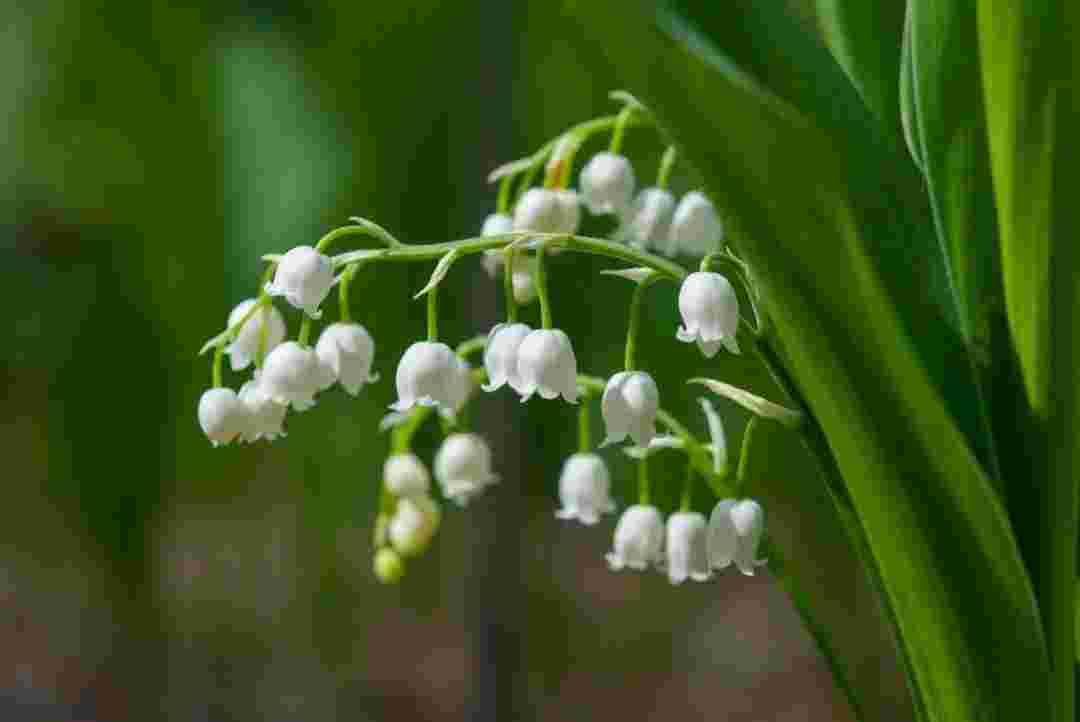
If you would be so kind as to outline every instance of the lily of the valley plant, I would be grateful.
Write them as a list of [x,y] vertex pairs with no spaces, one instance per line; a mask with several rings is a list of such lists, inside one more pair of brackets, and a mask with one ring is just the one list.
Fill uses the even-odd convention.
[[[403,352],[394,375],[399,398],[383,423],[391,437],[373,549],[376,574],[395,581],[434,538],[447,499],[463,506],[499,479],[487,442],[466,427],[464,410],[480,389],[536,403],[577,404],[580,448],[569,450],[551,490],[561,519],[591,525],[612,521],[611,570],[660,570],[674,583],[708,581],[730,566],[748,575],[764,567],[790,592],[857,720],[896,718],[878,677],[865,671],[866,642],[838,632],[847,615],[818,581],[855,559],[875,597],[892,645],[873,653],[895,657],[907,682],[910,708],[899,714],[930,722],[1075,719],[1076,484],[1080,473],[1080,140],[1080,3],[1065,1],[956,0],[670,3],[660,7],[603,0],[574,5],[582,23],[644,102],[619,92],[620,112],[572,127],[531,155],[493,171],[498,200],[479,237],[428,245],[408,245],[365,218],[332,231],[314,244],[271,256],[263,287],[229,314],[227,328],[205,346],[214,351],[213,384],[199,402],[199,422],[213,444],[278,438],[289,407],[301,413],[336,382],[353,395],[378,379],[371,365],[376,341],[351,316],[348,287],[355,276],[384,261],[437,262],[430,281],[418,294],[428,303],[428,333]],[[754,414],[732,464],[718,413],[704,397],[696,410],[664,406],[671,393],[637,362],[639,311],[644,293],[665,294],[682,317],[669,342],[694,344],[706,358],[746,354],[764,363],[777,386],[756,394],[716,378],[686,379]],[[547,258],[558,251],[610,257],[610,273],[633,284],[622,369],[580,369],[572,340],[552,316]],[[506,322],[452,346],[439,336],[438,292],[443,277],[471,255],[505,284]],[[799,437],[818,465],[804,480],[765,486],[748,472],[752,433]],[[659,508],[650,489],[649,459],[657,453],[682,454],[686,467],[678,508]],[[636,503],[617,511],[605,456],[617,447],[638,463]],[[826,503],[806,508],[804,540],[764,528],[771,500],[795,508],[815,494]],[[649,129],[660,169],[654,179],[622,153],[629,127]],[[447,435],[429,470],[410,445],[418,427],[437,414]],[[607,240],[577,234],[583,214],[614,216],[617,228]],[[342,317],[311,338],[321,303],[336,286]],[[295,339],[289,340],[276,298],[306,314]],[[702,188],[672,188],[675,163],[696,169]],[[585,141],[606,137],[608,149],[574,164]],[[539,303],[539,328],[518,320],[519,304]],[[708,437],[693,434],[683,416],[705,412]],[[589,427],[589,405],[600,406],[606,433],[598,438]],[[253,368],[251,379],[225,385],[224,355],[237,374]],[[844,554],[812,552],[824,538],[837,540]],[[378,248],[345,249],[352,239]]]

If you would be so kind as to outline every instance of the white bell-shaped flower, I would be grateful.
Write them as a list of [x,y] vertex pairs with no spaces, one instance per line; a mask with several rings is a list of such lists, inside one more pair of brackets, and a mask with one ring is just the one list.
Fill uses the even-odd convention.
[[328,294],[335,282],[332,262],[330,258],[309,246],[299,246],[290,250],[281,257],[276,268],[274,278],[265,288],[271,296],[284,296],[291,305],[303,311],[312,318],[318,318],[322,315],[318,307]]
[[503,213],[493,213],[488,215],[483,224],[481,232],[481,236],[490,236],[501,235],[509,233],[513,230],[513,219],[509,214]]
[[[273,305],[267,304],[252,315],[239,329],[234,339],[224,350],[230,357],[230,364],[234,371],[242,370],[254,362],[262,343],[262,353],[267,353],[284,341],[287,331],[284,319],[281,314]],[[256,303],[257,299],[247,299],[236,306],[229,315],[227,324],[229,328],[238,323],[248,314]]]
[[394,410],[404,412],[416,405],[440,406],[445,411],[453,413],[460,398],[460,368],[457,357],[447,344],[423,341],[412,344],[403,355],[397,367],[396,384],[399,400],[390,407]]
[[395,550],[403,556],[417,556],[425,550],[439,527],[441,516],[440,508],[435,501],[428,496],[403,497],[398,499],[394,513],[387,527],[387,538]]
[[514,298],[518,304],[527,305],[536,300],[538,294],[535,284],[534,276],[531,269],[535,265],[530,259],[522,258],[520,266],[517,262],[511,278]]
[[592,157],[581,172],[579,180],[582,200],[592,214],[622,214],[628,209],[632,201],[635,188],[635,175],[631,164],[624,156],[609,152],[601,152]]
[[606,386],[602,397],[601,408],[607,432],[604,445],[620,442],[629,435],[637,446],[647,447],[656,434],[655,421],[659,407],[659,393],[656,385],[650,374],[638,371],[628,372],[623,371],[613,375]]
[[484,353],[484,363],[489,381],[483,386],[484,390],[490,392],[498,389],[507,384],[517,393],[522,394],[524,385],[518,371],[518,351],[524,339],[532,331],[526,324],[518,323],[508,324],[498,324],[490,331]]
[[616,571],[626,568],[637,570],[644,570],[651,565],[660,563],[662,559],[664,536],[664,523],[658,510],[652,506],[639,504],[631,506],[624,511],[617,524],[614,534],[613,550],[606,556],[610,568]]
[[755,568],[767,563],[757,558],[757,549],[764,531],[764,513],[761,505],[751,499],[740,500],[726,499],[717,504],[709,520],[708,539],[708,549],[710,564],[714,569],[723,569],[734,563],[744,575],[754,575]]
[[644,249],[662,250],[666,248],[669,238],[671,221],[675,207],[674,196],[666,190],[656,187],[650,187],[641,191],[624,218],[624,225],[621,233],[631,244]]
[[388,492],[398,497],[421,496],[428,494],[430,487],[430,477],[427,467],[415,454],[406,452],[393,454],[386,459],[383,468],[383,478],[385,487]]
[[570,403],[577,403],[577,364],[570,340],[563,331],[555,329],[538,329],[530,332],[522,341],[518,349],[518,373],[523,387],[519,390],[523,403],[538,393],[542,398],[553,399],[560,395]]
[[515,207],[512,227],[514,231],[532,231],[540,233],[559,233],[572,234],[576,232],[580,222],[579,200],[575,192],[563,189],[531,188],[522,195]]
[[450,407],[440,408],[440,414],[449,419],[454,420],[457,414],[462,410],[474,391],[476,387],[472,377],[472,369],[465,360],[455,355],[456,367],[454,374],[452,374],[449,391]]
[[355,396],[365,384],[377,381],[378,375],[371,372],[375,349],[374,341],[366,329],[361,324],[337,322],[327,327],[321,333],[315,348],[316,353],[321,363],[333,372],[333,377],[337,379],[348,393]]
[[274,400],[266,391],[257,378],[246,383],[240,388],[239,399],[246,406],[249,416],[249,425],[243,437],[246,442],[253,442],[263,438],[271,441],[286,435],[283,429],[283,425],[287,410],[287,406]]
[[[514,264],[511,278],[513,287],[514,300],[521,305],[528,305],[536,299],[537,295],[533,274],[536,259],[523,252],[514,255]],[[490,277],[501,279],[502,270],[504,266],[505,256],[502,251],[490,250],[483,254],[481,262],[484,269]]]
[[704,515],[697,512],[681,511],[673,514],[668,518],[666,540],[666,566],[669,579],[672,584],[680,584],[689,578],[695,581],[705,581],[712,577],[708,548],[707,524]]
[[435,475],[440,484],[444,495],[462,506],[488,486],[498,481],[499,476],[492,472],[491,452],[485,440],[477,434],[469,433],[454,433],[447,437],[436,454],[434,465]]
[[610,495],[610,477],[606,464],[600,456],[590,453],[575,453],[566,460],[562,469],[559,481],[559,494],[562,508],[555,513],[559,519],[575,519],[587,525],[592,525],[598,522],[601,515],[615,510],[615,505]]
[[214,447],[228,443],[248,431],[249,419],[246,408],[232,389],[221,387],[206,390],[200,398],[198,406],[198,420],[203,431]]
[[679,296],[679,309],[684,323],[675,334],[678,340],[689,343],[697,342],[704,355],[710,358],[714,356],[721,346],[735,354],[740,353],[736,338],[739,322],[739,309],[737,296],[731,284],[721,274],[709,272],[695,272],[688,275],[681,285]]
[[688,255],[703,256],[718,250],[723,237],[723,225],[711,201],[701,191],[691,191],[682,197],[674,213],[670,233],[669,255],[684,254]]
[[558,232],[569,234],[576,234],[580,224],[580,200],[578,194],[571,190],[561,189],[557,191],[557,200],[562,210],[562,225]]
[[296,411],[303,411],[315,405],[314,395],[332,383],[330,370],[322,364],[313,349],[301,347],[296,341],[287,341],[274,349],[266,358],[259,375],[259,383],[267,395],[279,404],[291,404]]

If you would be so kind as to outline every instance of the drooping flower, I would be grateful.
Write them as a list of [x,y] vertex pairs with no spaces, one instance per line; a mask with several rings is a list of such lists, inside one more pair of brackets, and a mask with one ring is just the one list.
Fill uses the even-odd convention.
[[403,355],[397,367],[396,384],[399,400],[390,407],[394,410],[404,412],[416,405],[439,406],[449,413],[454,413],[460,397],[460,368],[457,357],[447,344],[423,341],[412,344]]
[[681,285],[679,296],[679,309],[684,323],[675,334],[678,340],[689,343],[697,342],[705,357],[713,357],[722,346],[732,353],[740,353],[736,338],[739,321],[738,299],[732,286],[722,274],[708,272],[695,272],[688,275]]
[[[535,259],[524,252],[514,254],[514,260],[511,280],[513,287],[514,300],[520,305],[527,305],[536,299],[537,293],[533,276],[535,265]],[[491,278],[500,278],[504,267],[505,255],[501,250],[489,250],[483,254],[481,262],[483,267]]]
[[659,406],[659,393],[653,378],[647,373],[638,371],[628,372],[624,371],[613,375],[606,386],[602,397],[601,408],[607,431],[605,445],[621,441],[629,435],[637,446],[647,447],[656,434],[655,421]]
[[703,514],[696,512],[681,511],[670,515],[667,524],[666,547],[666,563],[669,580],[673,584],[680,584],[689,578],[695,581],[705,581],[712,577],[708,548],[707,524]]
[[286,435],[283,429],[283,423],[286,415],[287,405],[275,401],[266,391],[257,378],[246,383],[240,388],[239,399],[247,409],[249,417],[248,428],[243,435],[244,441],[252,442],[266,438],[269,442]]
[[587,525],[592,525],[598,522],[601,515],[615,510],[615,505],[610,496],[610,476],[604,460],[600,456],[590,453],[575,453],[566,460],[562,469],[559,481],[559,494],[562,508],[555,513],[559,519],[575,519]]
[[682,197],[675,211],[671,225],[668,255],[684,254],[702,256],[717,250],[723,238],[724,228],[712,202],[701,191],[691,191]]
[[404,562],[399,554],[389,547],[384,547],[377,550],[373,559],[373,571],[377,579],[383,584],[395,584],[403,577],[405,570]]
[[724,499],[717,504],[710,518],[708,530],[708,550],[710,565],[716,569],[723,569],[734,563],[743,574],[752,576],[756,567],[766,564],[765,560],[757,559],[757,549],[764,531],[764,513],[761,505],[751,499],[738,500],[734,499]]
[[383,468],[383,479],[386,490],[392,494],[401,497],[426,495],[430,488],[430,477],[427,467],[415,454],[406,452],[393,454],[386,459]]
[[303,411],[315,405],[314,395],[331,383],[329,379],[331,371],[321,363],[313,349],[301,347],[296,341],[287,341],[274,349],[266,358],[259,375],[259,383],[266,394],[273,400],[280,404],[291,404],[296,411]]
[[472,368],[465,360],[455,355],[456,368],[451,377],[450,390],[450,398],[451,404],[449,408],[440,408],[440,414],[451,420],[456,419],[456,415],[461,411],[475,390],[476,385],[472,377]]
[[509,214],[503,213],[493,213],[488,215],[483,224],[481,232],[481,236],[490,236],[501,235],[509,233],[513,230],[513,219]]
[[298,246],[285,253],[278,262],[273,281],[267,284],[266,291],[273,296],[284,296],[290,304],[316,319],[322,315],[318,307],[328,294],[335,282],[332,262],[329,257],[320,253],[310,246]]
[[651,187],[643,190],[639,193],[632,206],[625,215],[623,228],[621,233],[631,244],[644,249],[664,250],[668,242],[672,217],[675,207],[675,200],[671,193],[661,188]]
[[576,232],[580,222],[580,212],[578,196],[575,192],[563,189],[531,188],[523,194],[515,206],[513,224],[513,231],[532,231],[540,233],[557,233],[572,234]]
[[224,387],[217,387],[206,390],[200,398],[198,406],[198,420],[203,431],[214,447],[227,444],[247,431],[249,421],[247,411],[234,390]]
[[658,510],[653,506],[637,504],[629,507],[625,510],[616,526],[614,534],[613,550],[606,556],[610,568],[616,571],[626,568],[637,570],[644,570],[651,565],[661,562],[664,542],[664,523]]
[[375,344],[367,330],[361,324],[337,322],[330,325],[323,330],[315,347],[315,351],[321,363],[333,372],[333,377],[339,381],[347,393],[356,396],[364,384],[376,382],[379,376],[371,372],[375,349]]
[[622,214],[628,209],[632,201],[635,187],[635,175],[631,164],[624,156],[609,152],[601,152],[592,157],[581,172],[579,180],[582,200],[592,214]]
[[387,527],[387,538],[395,550],[403,556],[416,556],[424,551],[439,527],[441,512],[435,501],[428,496],[399,497],[393,514]]
[[521,394],[524,386],[518,371],[518,353],[522,343],[531,330],[526,324],[519,323],[507,324],[495,325],[489,334],[484,353],[484,364],[490,381],[481,388],[489,392],[496,390],[507,384],[516,392]]
[[435,475],[445,496],[462,506],[488,486],[498,481],[499,476],[492,472],[491,452],[485,440],[477,434],[469,433],[455,433],[447,436],[436,455],[434,462]]
[[530,332],[522,341],[518,349],[518,373],[523,387],[519,390],[524,402],[537,393],[545,399],[553,399],[561,394],[565,400],[571,403],[577,403],[577,364],[570,340],[563,331],[555,329],[538,329]]
[[[279,311],[272,304],[267,304],[252,315],[239,329],[234,339],[224,350],[230,357],[230,364],[234,371],[242,370],[254,362],[262,343],[262,353],[268,353],[285,340],[287,330],[284,319]],[[248,314],[256,303],[257,299],[247,299],[236,306],[229,315],[227,324],[229,328],[238,323]]]

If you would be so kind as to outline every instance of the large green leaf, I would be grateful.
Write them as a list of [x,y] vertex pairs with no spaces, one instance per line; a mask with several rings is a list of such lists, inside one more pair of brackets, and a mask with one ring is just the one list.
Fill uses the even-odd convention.
[[[852,208],[876,268],[889,270],[882,275],[890,296],[896,298],[902,324],[946,405],[982,462],[991,469],[995,466],[991,437],[973,379],[973,370],[968,347],[962,334],[958,307],[942,246],[934,229],[932,209],[924,189],[924,180],[904,148],[898,134],[886,132],[864,103],[828,50],[811,31],[770,3],[734,3],[721,6],[696,0],[678,0],[679,11],[667,13],[667,25],[678,25],[678,17],[692,15],[703,39],[724,50],[723,55],[712,54],[712,60],[729,71],[742,87],[785,115],[812,123],[825,137],[820,139],[841,151],[830,155],[830,165],[842,164]],[[809,172],[800,179],[807,185],[817,183],[818,167],[802,166]],[[928,327],[942,328],[938,334],[925,334]],[[708,53],[693,36],[688,41]]]
[[[876,610],[873,583],[858,566],[859,552],[852,549],[847,527],[854,523],[851,510],[844,504],[831,504],[828,488],[813,471],[813,463],[797,437],[778,423],[760,422],[754,433],[754,450],[744,468],[746,481],[739,494],[758,498],[767,510],[770,547],[763,555],[769,560],[768,569],[790,596],[847,698],[855,719],[864,720],[879,718],[907,719],[913,716],[895,664],[881,658],[881,648],[888,648],[890,630],[882,629]],[[867,714],[871,711],[888,710],[891,714]],[[794,468],[803,469],[797,477],[791,476]]]
[[[980,418],[986,428],[991,429],[990,412],[994,403],[994,379],[1008,376],[1014,361],[1007,343],[999,343],[991,336],[1005,325],[997,321],[1004,312],[998,261],[998,247],[977,53],[975,0],[911,0],[907,5],[904,39],[904,73],[910,76],[909,85],[900,102],[922,166],[934,212],[935,229],[947,264],[968,352]],[[1000,452],[991,445],[983,457],[996,480],[1002,476]],[[999,435],[1015,435],[1016,418],[1003,418]],[[998,389],[998,406],[1011,401],[1014,391],[1007,384]],[[994,348],[1006,351],[994,358]]]
[[1074,136],[1080,114],[1076,94],[1078,10],[1070,0],[1038,0],[1020,4],[998,0],[977,0],[977,16],[989,145],[1001,240],[1001,262],[1009,328],[1019,358],[1031,411],[1040,427],[1028,443],[1035,513],[1029,524],[1038,535],[1033,572],[1049,643],[1053,674],[1052,697],[1058,719],[1073,719],[1075,708],[1075,674],[1071,651],[1074,620],[1070,604],[1076,561],[1076,492],[1080,469],[1077,414],[1077,344],[1076,333],[1078,294],[1076,191],[1079,176]]
[[899,131],[899,88],[901,45],[904,22],[904,1],[870,2],[866,0],[817,0],[817,9],[821,28],[831,51],[850,78],[866,104],[874,113],[885,127],[894,132]]
[[996,234],[978,62],[974,0],[911,0],[908,4],[908,19],[904,42],[911,59],[912,93],[900,101],[912,104],[908,114],[914,118],[914,128],[934,209],[937,229],[950,269],[965,336],[979,355],[979,363],[987,364],[992,300],[999,292]]
[[1009,324],[1022,368],[1031,405],[1039,416],[1045,416],[1049,395],[1049,286],[1051,191],[1053,169],[1055,88],[1050,82],[1061,70],[1054,52],[1054,38],[1062,30],[1056,23],[1055,0],[1035,0],[1021,4],[1006,0],[977,0],[979,46],[993,180],[1001,238],[1001,263]]
[[[792,377],[826,440],[855,506],[908,662],[916,702],[928,720],[945,721],[1049,717],[1047,654],[1030,584],[1001,502],[948,411],[928,370],[948,364],[948,349],[924,344],[910,335],[899,299],[918,304],[925,284],[898,296],[895,281],[911,270],[881,263],[883,237],[897,230],[888,214],[870,212],[876,196],[881,204],[880,183],[867,188],[855,157],[867,149],[838,143],[834,130],[821,128],[821,113],[803,111],[755,82],[765,74],[752,75],[684,18],[661,14],[658,30],[652,10],[636,16],[619,2],[580,4],[581,14],[606,42],[606,48],[632,88],[654,107],[665,126],[705,177],[710,193],[733,221],[739,245],[756,274]],[[940,316],[921,329],[923,337],[941,337],[950,327]]]

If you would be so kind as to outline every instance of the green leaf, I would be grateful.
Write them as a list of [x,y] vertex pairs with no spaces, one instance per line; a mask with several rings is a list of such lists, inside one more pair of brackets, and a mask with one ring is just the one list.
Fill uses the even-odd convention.
[[[845,192],[872,260],[896,303],[905,329],[938,390],[981,462],[995,469],[992,438],[973,379],[973,369],[944,252],[934,228],[932,208],[924,189],[924,180],[895,133],[885,133],[826,48],[789,14],[768,3],[736,2],[722,5],[682,0],[675,6],[692,14],[693,24],[686,14],[662,7],[656,17],[664,30],[728,75],[729,80],[797,127],[810,123],[818,134],[818,142],[833,146],[829,166],[845,175]],[[817,183],[822,167],[801,164],[809,173],[792,178],[806,186]],[[924,333],[928,327],[942,328],[939,334]]]
[[[1001,502],[946,406],[933,373],[952,364],[952,348],[926,342],[946,336],[952,327],[942,315],[926,315],[917,338],[908,324],[922,311],[904,303],[928,305],[926,283],[898,290],[911,282],[910,269],[889,262],[887,238],[902,230],[904,241],[937,244],[914,212],[900,220],[880,207],[905,195],[889,196],[854,156],[876,154],[853,133],[842,145],[834,128],[821,127],[828,114],[775,103],[776,91],[747,83],[749,72],[687,20],[661,14],[658,25],[673,34],[666,40],[651,21],[613,2],[577,6],[589,25],[598,29],[625,82],[649,105],[705,179],[708,190],[732,220],[738,246],[755,272],[791,378],[828,442],[818,446],[819,457],[834,459],[852,500],[899,639],[919,714],[933,722],[1050,717],[1046,647],[1030,582]],[[755,41],[769,45],[787,40],[759,32]],[[747,32],[735,22],[728,35]],[[798,170],[814,169],[811,180]]]
[[1080,376],[1080,339],[1075,328],[1080,317],[1080,260],[1075,249],[1080,225],[1075,195],[1080,175],[1080,155],[1075,138],[1080,109],[1076,79],[1080,61],[1076,35],[1080,14],[1076,2],[1043,0],[1020,4],[989,0],[978,0],[978,28],[992,172],[1001,237],[1001,262],[1009,329],[1021,367],[1030,410],[1040,427],[1028,443],[1036,513],[1030,521],[1039,540],[1033,556],[1033,572],[1046,631],[1053,675],[1051,698],[1058,719],[1073,719],[1075,712],[1075,675],[1072,646],[1075,620],[1072,607],[1073,582],[1076,573],[1077,483],[1080,478]]
[[904,2],[876,2],[864,0],[817,0],[817,10],[822,31],[830,49],[859,92],[863,100],[884,126],[895,132],[899,109],[898,105],[901,50],[904,21]]
[[[903,47],[906,71],[910,76],[910,89],[901,99],[925,177],[934,213],[935,229],[948,269],[974,385],[969,386],[976,395],[970,402],[978,409],[980,428],[989,433],[993,376],[1013,363],[1011,353],[1000,359],[991,359],[992,332],[999,327],[993,315],[1003,313],[999,301],[1002,295],[998,261],[998,246],[985,129],[976,36],[975,0],[911,0],[908,4]],[[995,479],[1001,476],[998,454],[991,443],[976,447]],[[1017,422],[1007,418],[1002,433],[1013,433]]]
[[983,59],[982,78],[998,223],[1001,235],[1001,264],[1009,325],[1020,362],[1030,403],[1040,417],[1045,416],[1049,399],[1049,284],[1051,204],[1054,142],[1054,88],[1049,82],[1060,70],[1055,57],[1057,26],[1054,0],[1036,0],[1019,4],[1008,0],[977,0],[979,52]]
[[913,126],[935,214],[936,227],[949,267],[962,325],[970,345],[984,350],[988,348],[990,299],[1000,293],[997,264],[997,244],[977,52],[975,8],[974,0],[909,0],[905,51],[911,57]]
[[1044,514],[1041,527],[1046,555],[1040,576],[1042,605],[1049,635],[1053,640],[1050,653],[1054,667],[1055,691],[1060,719],[1072,719],[1076,711],[1076,682],[1070,642],[1080,630],[1073,608],[1077,561],[1078,503],[1080,476],[1080,297],[1080,251],[1076,248],[1080,232],[1080,209],[1075,196],[1080,178],[1080,146],[1075,131],[1080,120],[1080,88],[1075,80],[1080,76],[1080,49],[1074,33],[1080,28],[1080,5],[1074,2],[1061,2],[1058,26],[1043,29],[1072,28],[1073,35],[1059,31],[1042,37],[1052,51],[1052,68],[1042,67],[1061,83],[1057,89],[1055,125],[1060,131],[1055,139],[1051,252],[1051,325],[1052,348],[1051,367],[1052,401],[1047,448],[1049,452],[1049,474],[1042,484]]

